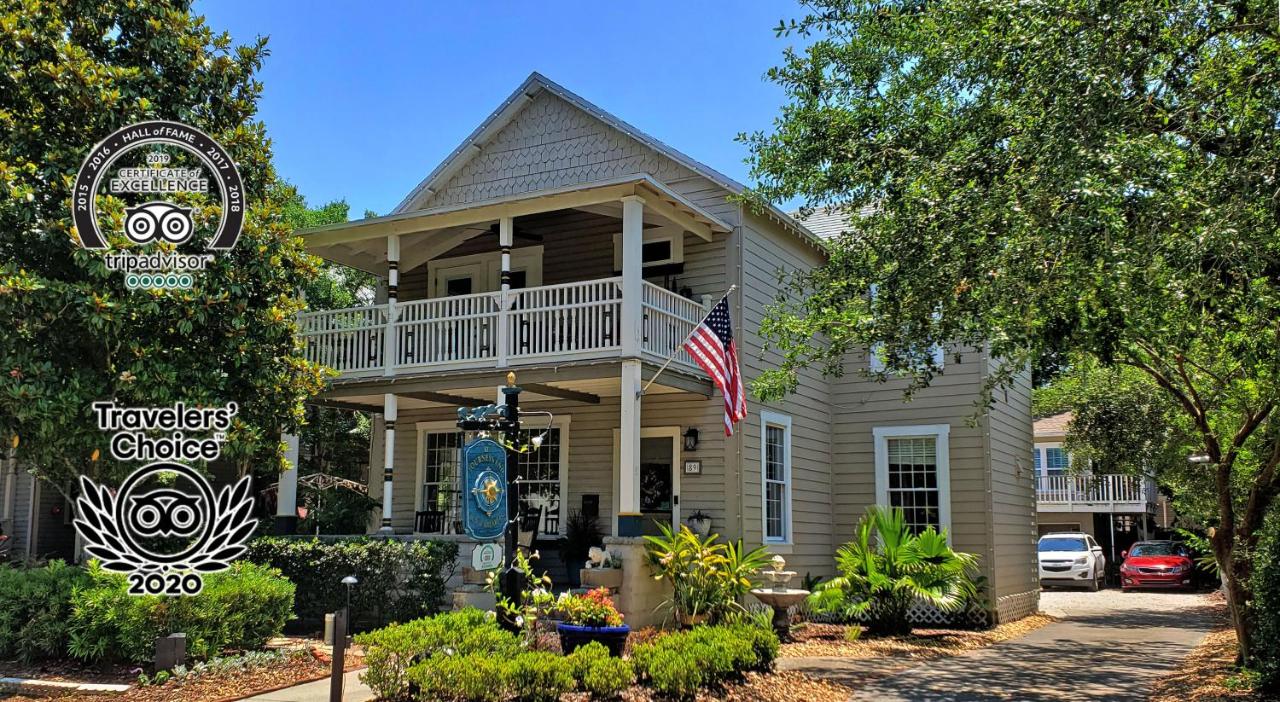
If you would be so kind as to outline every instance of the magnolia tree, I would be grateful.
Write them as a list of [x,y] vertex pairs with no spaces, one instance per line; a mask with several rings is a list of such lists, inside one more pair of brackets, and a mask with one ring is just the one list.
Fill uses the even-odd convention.
[[1248,607],[1249,552],[1280,484],[1280,424],[1273,418],[1280,395],[1280,131],[1280,38],[1274,1],[1164,3],[1151,1],[1031,3],[1012,0],[913,2],[819,2],[777,31],[804,38],[769,75],[790,98],[771,132],[748,136],[760,200],[805,199],[809,208],[837,207],[853,215],[850,231],[832,241],[829,264],[790,281],[805,294],[774,305],[762,331],[784,352],[784,364],[761,378],[754,390],[767,398],[793,389],[798,368],[814,364],[837,374],[847,350],[881,343],[887,372],[908,374],[922,387],[939,371],[929,351],[931,344],[986,345],[1003,364],[992,383],[1004,383],[1045,355],[1081,354],[1103,366],[1132,368],[1158,387],[1190,429],[1214,498],[1212,546],[1223,572],[1244,661],[1253,654]]
[[[89,411],[92,402],[106,399],[133,406],[239,403],[239,412],[223,451],[245,473],[254,465],[279,468],[281,431],[295,429],[303,416],[302,400],[318,390],[324,375],[300,357],[295,341],[295,316],[303,307],[297,291],[317,273],[316,260],[305,254],[283,216],[291,192],[277,185],[263,124],[253,120],[262,85],[254,77],[266,53],[264,40],[238,47],[191,14],[188,3],[139,0],[133,2],[28,0],[6,5],[0,16],[0,273],[0,315],[8,326],[0,338],[0,433],[19,437],[22,464],[62,489],[79,473],[118,479],[127,467],[114,463]],[[106,270],[102,252],[80,248],[71,224],[71,186],[75,173],[94,143],[122,126],[148,119],[177,119],[212,135],[231,153],[244,180],[248,217],[236,248],[218,256],[190,290],[127,291],[122,274]],[[122,204],[111,197],[98,197],[108,230],[119,231]],[[183,243],[178,251],[200,253],[200,242]]]

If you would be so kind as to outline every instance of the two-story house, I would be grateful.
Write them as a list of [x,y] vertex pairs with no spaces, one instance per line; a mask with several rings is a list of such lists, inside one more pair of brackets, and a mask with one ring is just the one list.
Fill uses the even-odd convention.
[[[777,209],[758,213],[732,199],[744,186],[629,125],[541,75],[533,74],[388,215],[304,231],[311,253],[376,274],[384,283],[376,305],[306,314],[301,321],[307,357],[339,372],[319,402],[376,412],[370,493],[384,500],[374,531],[459,540],[459,445],[455,408],[494,402],[507,371],[517,372],[528,434],[542,443],[522,459],[520,501],[535,518],[540,539],[561,535],[572,510],[594,513],[620,549],[661,522],[682,523],[694,510],[710,515],[715,532],[781,553],[799,573],[832,574],[834,553],[870,504],[900,505],[914,525],[946,527],[956,548],[978,554],[989,586],[992,618],[1006,621],[1036,610],[1035,512],[1028,383],[1012,388],[988,411],[977,414],[975,400],[994,363],[982,349],[970,350],[927,390],[904,403],[901,382],[876,382],[865,377],[867,357],[851,358],[844,378],[804,373],[797,392],[779,402],[748,402],[748,417],[726,437],[722,400],[704,372],[680,348],[680,343],[727,291],[746,381],[780,360],[763,349],[758,326],[779,289],[777,272],[819,266],[827,255],[823,238]],[[281,488],[281,513],[292,514],[288,476]]]
[[1037,487],[1037,525],[1040,533],[1078,531],[1092,534],[1106,550],[1108,563],[1118,568],[1121,553],[1137,540],[1151,537],[1156,529],[1169,529],[1173,518],[1166,498],[1158,492],[1153,479],[1133,475],[1093,473],[1087,466],[1073,465],[1072,456],[1064,446],[1072,414],[1064,412],[1034,420],[1033,426],[1034,438],[1033,458]]

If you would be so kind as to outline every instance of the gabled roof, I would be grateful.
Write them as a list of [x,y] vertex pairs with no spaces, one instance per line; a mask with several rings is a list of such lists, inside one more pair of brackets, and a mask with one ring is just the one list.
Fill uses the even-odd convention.
[[1048,436],[1065,436],[1073,416],[1072,412],[1068,411],[1057,414],[1037,419],[1033,423],[1033,433],[1035,437]]
[[[732,194],[739,194],[746,190],[746,186],[658,140],[535,71],[480,125],[398,204],[392,215],[413,211],[425,193],[428,197],[445,184],[467,162],[482,150],[484,143],[506,126],[539,91],[545,90],[637,141],[716,184]],[[812,243],[820,244],[821,239],[791,216],[770,205],[770,215],[786,228]]]
[[841,206],[829,206],[814,209],[811,213],[806,216],[800,211],[789,213],[795,220],[801,223],[817,236],[823,239],[829,239],[854,229],[854,220],[868,215],[874,212],[874,206],[868,205],[858,210],[856,217],[849,215],[849,209]]

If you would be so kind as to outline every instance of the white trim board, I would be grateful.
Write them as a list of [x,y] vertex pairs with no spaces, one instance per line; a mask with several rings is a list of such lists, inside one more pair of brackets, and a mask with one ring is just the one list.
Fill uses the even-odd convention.
[[931,437],[936,439],[936,450],[939,511],[939,522],[941,527],[946,530],[950,541],[951,521],[951,500],[949,458],[949,424],[883,426],[873,428],[876,504],[883,506],[889,506],[888,491],[888,468],[887,439],[892,438],[924,438]]

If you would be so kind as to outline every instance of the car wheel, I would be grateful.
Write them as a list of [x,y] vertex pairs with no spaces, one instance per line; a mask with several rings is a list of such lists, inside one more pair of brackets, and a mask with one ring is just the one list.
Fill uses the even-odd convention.
[[1100,578],[1098,573],[1094,571],[1090,580],[1088,588],[1090,592],[1098,592],[1100,589]]

